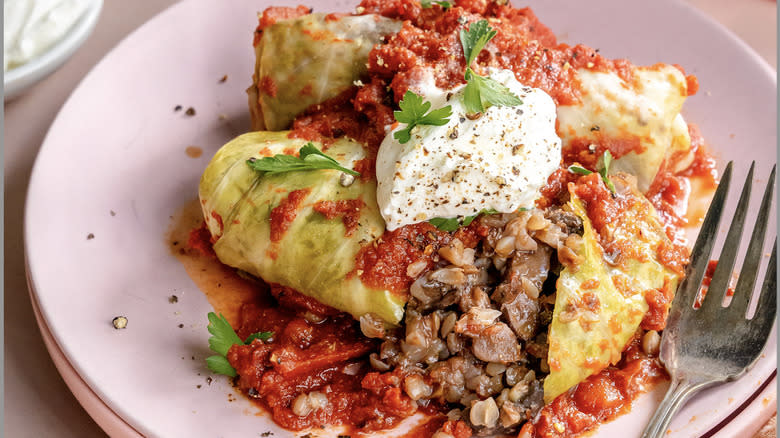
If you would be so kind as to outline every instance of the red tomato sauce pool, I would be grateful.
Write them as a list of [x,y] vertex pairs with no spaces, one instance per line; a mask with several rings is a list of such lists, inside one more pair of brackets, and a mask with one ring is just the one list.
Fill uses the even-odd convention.
[[591,429],[628,411],[632,402],[638,395],[647,391],[656,383],[668,377],[665,370],[655,358],[650,357],[643,353],[638,339],[634,339],[623,353],[623,358],[617,367],[609,367],[597,374],[589,377],[574,388],[558,397],[551,403],[543,408],[534,427],[535,436],[542,438],[559,438],[570,437]]
[[[345,425],[357,431],[367,431],[392,427],[401,420],[417,412],[417,404],[405,395],[400,388],[402,377],[392,373],[380,374],[372,371],[366,356],[377,349],[377,342],[363,336],[356,321],[349,315],[337,312],[298,294],[290,289],[272,287],[272,294],[259,290],[255,300],[242,305],[237,333],[243,339],[255,332],[273,332],[268,341],[256,340],[249,345],[234,345],[228,352],[228,360],[240,376],[235,380],[238,388],[270,412],[275,422],[283,427],[294,430],[333,425]],[[286,296],[277,302],[271,295],[282,293]]]

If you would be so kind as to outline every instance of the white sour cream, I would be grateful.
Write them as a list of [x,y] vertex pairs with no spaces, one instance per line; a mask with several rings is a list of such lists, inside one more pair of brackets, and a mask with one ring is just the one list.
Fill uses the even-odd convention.
[[388,132],[378,151],[376,172],[378,181],[377,198],[380,210],[389,230],[434,218],[448,218],[474,215],[484,209],[492,209],[502,212],[512,212],[522,207],[532,207],[549,175],[558,168],[561,158],[561,141],[555,132],[556,107],[551,97],[541,90],[524,86],[517,81],[510,70],[491,70],[490,77],[506,86],[522,100],[522,105],[510,107],[491,106],[477,120],[470,120],[462,103],[463,85],[447,91],[437,88],[432,78],[418,85],[414,91],[432,103],[432,110],[451,104],[453,114],[445,126],[418,126],[413,128],[410,142],[401,145],[393,136],[395,131],[405,128],[405,123]]
[[4,0],[4,72],[23,64],[40,55],[62,39],[70,29],[86,11],[89,5],[89,0]]

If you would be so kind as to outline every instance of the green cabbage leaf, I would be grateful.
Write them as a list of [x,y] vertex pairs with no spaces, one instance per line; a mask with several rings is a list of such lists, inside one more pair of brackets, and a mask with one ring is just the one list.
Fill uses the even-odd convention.
[[[371,311],[390,324],[397,324],[403,316],[405,298],[386,290],[378,290],[365,286],[354,272],[356,255],[363,244],[372,242],[384,233],[384,224],[376,202],[376,181],[357,178],[346,187],[340,183],[341,172],[333,169],[290,172],[270,175],[253,170],[246,164],[249,159],[297,152],[307,141],[287,138],[288,131],[275,132],[255,132],[242,135],[223,146],[213,158],[202,176],[199,187],[199,195],[204,217],[215,242],[213,246],[219,260],[228,265],[243,270],[268,282],[290,287],[325,304],[358,317]],[[270,213],[294,190],[310,189],[281,240],[271,242]],[[334,201],[361,199],[365,205],[360,211],[357,229],[347,237],[345,225],[339,217],[329,219],[312,208],[317,201]],[[344,138],[334,141],[325,152],[346,168],[354,168],[355,162],[366,157],[360,144]],[[320,150],[322,144],[313,143]]]
[[[588,377],[619,361],[625,348],[636,332],[649,308],[646,295],[657,290],[671,295],[676,289],[679,278],[677,273],[659,261],[658,250],[660,245],[670,245],[669,240],[653,206],[636,188],[636,180],[624,174],[610,176],[617,189],[617,200],[623,207],[621,213],[598,234],[595,230],[582,200],[570,188],[571,200],[566,206],[584,221],[583,245],[578,253],[582,260],[576,267],[566,267],[562,271],[557,282],[556,300],[548,337],[549,344],[548,361],[550,372],[544,382],[544,400],[549,402]],[[605,258],[605,247],[631,249]]]
[[309,107],[336,96],[349,88],[367,72],[368,52],[386,35],[398,32],[402,22],[377,15],[343,16],[332,17],[322,13],[315,13],[292,19],[282,20],[264,29],[260,41],[255,47],[256,61],[253,84],[248,90],[253,130],[265,130],[276,131],[289,128],[294,118]]

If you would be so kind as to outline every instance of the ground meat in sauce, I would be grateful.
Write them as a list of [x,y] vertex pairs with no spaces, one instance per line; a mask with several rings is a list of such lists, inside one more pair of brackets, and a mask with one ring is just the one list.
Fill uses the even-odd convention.
[[[436,251],[443,245],[447,244],[454,236],[449,233],[441,231],[428,222],[404,226],[392,231],[387,231],[373,243],[363,246],[356,257],[355,275],[359,276],[365,285],[379,289],[386,289],[399,294],[405,294],[414,280],[407,273],[407,267],[414,262],[424,263],[426,267],[432,266]],[[474,225],[457,231],[455,236],[468,244],[475,245],[475,236],[480,232],[478,225]]]
[[[542,380],[546,372],[546,329],[551,319],[554,296],[554,280],[546,281],[551,268],[553,249],[565,244],[567,235],[539,209],[531,212],[486,216],[474,221],[482,232],[476,245],[467,245],[457,237],[440,246],[430,259],[431,267],[409,265],[410,274],[416,278],[410,289],[403,330],[386,333],[378,351],[370,356],[370,365],[380,371],[404,374],[403,388],[406,395],[421,404],[432,402],[446,403],[450,410],[448,415],[453,422],[442,426],[444,432],[454,427],[467,435],[474,434],[515,433],[519,425],[531,419],[542,406]],[[366,328],[373,326],[361,316],[361,329],[368,335]],[[525,228],[529,221],[535,223],[534,230]]]

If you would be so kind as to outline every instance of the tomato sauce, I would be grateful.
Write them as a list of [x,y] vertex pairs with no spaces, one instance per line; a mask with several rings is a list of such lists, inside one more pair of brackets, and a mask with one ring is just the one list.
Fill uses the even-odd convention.
[[204,220],[200,227],[194,229],[190,232],[187,244],[187,247],[194,250],[207,257],[216,257],[212,244],[212,236]]
[[478,241],[478,235],[485,235],[487,229],[482,229],[475,221],[468,227],[461,228],[453,234],[439,230],[428,222],[423,222],[404,226],[392,231],[387,231],[376,241],[362,247],[356,257],[356,266],[354,274],[358,275],[366,286],[379,289],[386,289],[394,293],[406,295],[414,279],[407,275],[407,267],[417,261],[425,261],[427,265],[426,269],[431,268],[438,257],[438,249],[449,242],[454,238],[458,238],[463,242],[465,247],[475,247]]
[[443,424],[442,428],[442,432],[447,433],[451,435],[455,438],[467,438],[471,437],[473,432],[469,426],[463,421],[457,420],[459,421],[448,421]]
[[284,199],[275,207],[271,210],[269,219],[270,223],[270,240],[273,242],[279,242],[289,227],[291,223],[296,217],[301,204],[311,190],[309,187],[304,189],[296,190],[289,192],[288,196]]
[[341,216],[345,229],[345,236],[351,236],[358,227],[358,220],[360,216],[360,211],[366,204],[360,199],[353,199],[351,200],[327,201],[319,201],[313,205],[313,209],[323,215],[326,219],[331,220]]
[[627,136],[623,138],[617,138],[600,135],[600,129],[595,125],[590,129],[595,135],[593,139],[587,138],[574,138],[569,141],[562,150],[563,162],[568,165],[577,163],[588,169],[595,169],[600,158],[608,150],[615,160],[631,152],[640,153],[644,152],[644,147],[641,145],[639,137],[631,136]]
[[270,76],[263,76],[260,81],[258,85],[258,89],[268,96],[272,97],[276,97],[278,89],[276,84]]
[[[718,261],[716,260],[710,260],[709,262],[703,278],[699,293],[696,298],[694,304],[694,308],[700,308],[703,301],[707,294],[714,274],[717,267]],[[734,286],[731,284],[735,282],[733,276],[726,290],[725,297],[732,297],[734,294]]]
[[[345,91],[339,95],[320,104],[312,106],[294,120],[289,137],[320,142],[324,145],[323,150],[327,150],[328,145],[332,143],[332,139],[346,136],[363,144],[366,148],[370,159],[374,159],[379,146],[384,138],[384,122],[388,122],[388,117],[392,118],[392,110],[388,107],[384,108],[381,103],[375,102],[369,103],[364,101],[366,97],[354,87]],[[368,114],[379,119],[369,119]],[[364,113],[355,108],[360,107]],[[383,112],[388,114],[379,116]]]
[[670,306],[673,299],[675,291],[671,289],[671,285],[667,281],[662,288],[656,289],[651,289],[644,292],[644,297],[648,305],[648,310],[643,319],[640,325],[641,329],[661,331],[665,328]]
[[[654,206],[665,226],[667,235],[675,242],[683,243],[685,239],[682,235],[682,229],[690,224],[686,214],[691,197],[690,180],[695,179],[698,183],[699,190],[712,191],[717,187],[717,167],[714,159],[708,151],[705,143],[697,126],[689,123],[688,129],[691,140],[691,152],[681,155],[672,155],[660,169],[645,195]],[[684,165],[684,169],[675,172],[674,168],[681,167],[680,162],[691,158],[690,164]],[[697,196],[705,196],[705,193],[696,193]]]
[[548,178],[547,183],[541,189],[541,196],[536,202],[537,207],[543,209],[555,205],[563,205],[568,201],[569,197],[568,184],[577,180],[577,178],[580,176],[572,172],[568,171],[567,166],[563,166],[554,171]]
[[638,395],[647,391],[656,383],[667,378],[666,372],[658,360],[643,353],[640,346],[639,338],[635,338],[625,350],[623,360],[615,367],[609,367],[597,374],[591,376],[569,391],[558,397],[551,403],[543,408],[535,425],[535,436],[542,438],[559,438],[570,437],[592,429],[628,411],[632,402]]
[[360,173],[360,177],[359,177],[362,182],[372,181],[376,181],[375,168],[376,170],[376,160],[369,158],[365,158],[355,162],[354,166],[354,170]]
[[[359,431],[389,428],[417,411],[417,404],[405,395],[400,388],[402,377],[392,373],[381,374],[373,372],[367,360],[367,354],[377,349],[376,341],[363,337],[354,318],[317,303],[318,308],[305,303],[312,300],[290,289],[271,286],[271,294],[260,290],[255,298],[242,306],[237,332],[242,339],[255,332],[266,331],[273,333],[270,339],[263,341],[258,339],[247,345],[234,345],[228,352],[228,359],[239,375],[236,381],[238,388],[272,414],[274,421],[283,427],[294,430],[333,425],[347,425]],[[295,411],[296,399],[313,392],[323,394],[328,402],[304,415]],[[274,300],[280,293],[288,299]]]
[[610,60],[603,57],[595,50],[583,45],[570,46],[559,43],[550,29],[543,25],[529,8],[516,9],[509,5],[478,0],[457,2],[455,6],[442,13],[432,8],[424,9],[415,0],[364,0],[360,6],[367,13],[374,13],[401,20],[408,20],[398,34],[391,36],[386,44],[377,45],[369,55],[369,73],[390,80],[390,86],[397,101],[412,86],[427,75],[426,71],[435,71],[436,85],[441,88],[451,88],[464,82],[465,60],[459,34],[464,24],[474,22],[484,17],[495,17],[491,24],[498,32],[496,36],[480,54],[476,63],[482,66],[512,69],[520,83],[545,90],[558,104],[565,105],[579,102],[580,92],[575,69],[586,68],[597,71],[613,71],[630,83],[632,79],[631,63],[624,60]]
[[[291,289],[238,275],[236,270],[220,263],[213,251],[211,237],[203,221],[200,204],[195,200],[177,214],[168,237],[171,252],[181,261],[191,278],[205,294],[216,312],[224,315],[242,339],[262,330],[273,333],[267,341],[255,340],[252,344],[235,346],[229,351],[228,359],[241,376],[235,380],[236,386],[264,411],[270,413],[278,424],[289,429],[299,430],[311,427],[344,424],[355,432],[388,428],[418,411],[415,404],[400,391],[401,376],[374,373],[366,356],[377,348],[377,341],[363,337],[356,321],[352,317]],[[295,399],[301,394],[310,394],[314,390],[327,396],[328,406],[305,417],[298,417],[292,410]],[[432,404],[422,411],[432,417],[440,413],[442,406]]]
[[602,181],[601,176],[596,173],[592,173],[581,177],[574,186],[574,191],[578,198],[583,201],[588,216],[596,233],[603,234],[603,232],[609,224],[616,222],[618,217],[621,216],[628,206],[625,197],[621,196],[615,196],[614,198],[609,190]]
[[253,44],[255,47],[259,42],[262,36],[262,31],[266,28],[281,20],[292,19],[308,14],[312,12],[311,8],[301,5],[295,8],[289,7],[267,7],[260,16],[258,26],[255,30]]
[[384,288],[399,294],[406,294],[414,279],[408,276],[406,272],[407,266],[418,260],[425,260],[430,268],[433,264],[433,258],[442,242],[449,239],[449,233],[443,232],[426,222],[401,227],[392,231],[385,232],[382,237],[373,243],[362,247],[356,258],[356,268],[355,272],[366,286],[380,289]]
[[713,189],[717,186],[717,164],[707,149],[706,144],[697,125],[689,123],[688,128],[691,141],[691,149],[694,155],[692,163],[684,170],[679,174],[689,177],[699,177],[705,179]]

